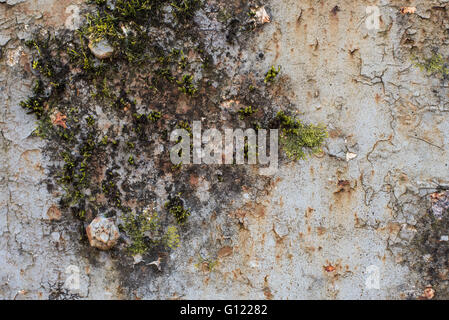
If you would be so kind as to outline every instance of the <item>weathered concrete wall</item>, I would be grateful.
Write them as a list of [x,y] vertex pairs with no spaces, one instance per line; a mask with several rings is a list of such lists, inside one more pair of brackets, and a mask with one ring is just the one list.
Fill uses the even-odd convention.
[[[47,216],[50,206],[57,205],[60,194],[49,192],[45,183],[50,162],[42,151],[45,142],[30,135],[36,125],[34,115],[27,115],[18,103],[30,94],[31,81],[22,76],[29,62],[21,40],[29,38],[30,25],[63,26],[71,12],[65,10],[71,4],[81,5],[81,1],[0,1],[0,100],[1,108],[0,259],[0,297],[34,299],[79,297],[83,298],[206,299],[210,298],[253,299],[401,299],[421,296],[430,284],[437,298],[447,298],[447,264],[434,261],[435,244],[446,253],[445,228],[432,231],[434,235],[440,232],[441,239],[419,238],[433,227],[421,219],[429,214],[429,194],[449,184],[448,157],[448,81],[422,71],[411,62],[412,53],[428,58],[436,47],[444,58],[449,55],[447,43],[447,1],[316,1],[278,0],[267,3],[272,21],[263,26],[245,49],[240,72],[253,72],[261,76],[273,65],[281,65],[284,87],[278,93],[288,97],[304,120],[327,125],[330,135],[322,155],[294,163],[283,163],[269,185],[253,186],[259,191],[241,195],[216,213],[218,199],[202,177],[195,182],[202,205],[192,213],[191,226],[182,237],[182,246],[165,256],[161,271],[147,263],[158,257],[133,266],[111,252],[100,252],[77,240],[80,226],[70,215],[63,214],[62,220],[53,221]],[[80,269],[80,289],[72,292],[61,287],[69,275],[64,272],[72,264]],[[378,5],[381,15],[380,30],[368,30],[365,25],[366,9],[370,5]],[[197,265],[199,255],[217,263],[212,270]],[[379,270],[380,288],[368,288],[367,279],[374,277]],[[418,8],[414,14],[401,14],[399,8],[404,5]]]

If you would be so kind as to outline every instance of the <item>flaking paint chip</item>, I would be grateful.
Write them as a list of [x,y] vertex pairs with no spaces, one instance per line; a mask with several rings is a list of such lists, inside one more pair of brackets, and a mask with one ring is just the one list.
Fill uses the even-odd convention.
[[346,161],[348,162],[353,159],[357,157],[357,154],[349,152],[347,152],[346,155]]
[[261,7],[256,10],[256,17],[259,23],[263,24],[271,22],[270,17],[266,11],[265,7]]
[[158,259],[147,264],[148,265],[155,265],[159,271],[162,271],[161,266],[161,257],[158,258]]

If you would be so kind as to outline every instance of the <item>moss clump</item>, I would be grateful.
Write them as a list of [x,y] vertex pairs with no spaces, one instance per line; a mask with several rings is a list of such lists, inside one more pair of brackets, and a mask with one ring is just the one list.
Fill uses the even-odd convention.
[[36,96],[34,96],[24,101],[20,102],[20,106],[24,108],[30,112],[27,113],[32,113],[36,114],[36,116],[39,120],[44,114],[44,99],[41,99],[43,98]]
[[193,18],[194,15],[196,11],[200,8],[202,4],[202,0],[170,0],[170,4],[174,9],[174,13],[177,19],[181,21],[185,21]]
[[179,225],[181,225],[185,224],[187,220],[190,215],[190,211],[184,208],[184,204],[182,199],[178,196],[177,196],[168,199],[170,200],[165,203],[165,208],[175,217],[176,221]]
[[412,60],[415,64],[415,66],[420,68],[422,70],[420,71],[425,71],[429,74],[439,74],[443,76],[447,76],[449,74],[449,70],[447,62],[447,60],[443,58],[444,57],[440,54],[435,53],[429,58],[424,59],[424,62],[420,62],[418,58],[413,56]]
[[211,260],[203,258],[201,255],[198,255],[198,261],[195,265],[196,268],[201,270],[204,271],[212,272],[218,264],[218,261],[216,260]]
[[52,65],[48,59],[47,52],[48,46],[48,42],[40,42],[36,40],[29,40],[24,44],[31,49],[35,49],[38,53],[38,57],[32,61],[31,65],[33,69],[40,72],[44,77],[51,78],[55,76],[55,72]]
[[128,159],[128,163],[133,166],[135,165],[135,163],[134,156],[132,155],[130,155]]
[[321,152],[324,141],[328,136],[328,134],[325,127],[318,125],[318,126],[310,124],[306,125],[294,118],[286,115],[284,112],[280,111],[277,115],[277,119],[279,122],[279,126],[281,130],[281,145],[289,158],[295,160],[306,159],[307,153],[314,154]]
[[270,83],[274,82],[279,73],[280,73],[281,67],[279,66],[277,70],[273,65],[268,72],[267,72],[265,76],[264,83]]
[[180,237],[176,226],[168,226],[164,234],[159,215],[155,212],[145,209],[141,213],[129,212],[124,215],[121,227],[122,230],[130,240],[130,242],[127,248],[131,255],[138,255],[136,254],[144,255],[152,248],[150,247],[161,244],[171,249],[176,249],[180,244]]
[[187,133],[188,131],[191,137],[193,133],[193,132],[191,127],[187,121],[184,121],[182,120],[178,122],[177,127],[179,129],[183,129],[187,131]]
[[86,123],[90,126],[94,126],[95,124],[95,120],[93,116],[89,115],[86,119]]
[[104,11],[101,14],[99,10],[95,16],[89,14],[86,16],[87,24],[82,30],[83,33],[88,36],[91,41],[96,42],[105,39],[116,40],[124,38],[124,35],[120,31],[116,23],[117,19],[113,15],[109,13]]
[[148,119],[149,120],[154,123],[155,122],[156,122],[162,117],[162,113],[157,111],[150,112],[147,117]]
[[239,118],[242,120],[252,115],[257,112],[257,109],[252,107],[253,106],[249,106],[247,107],[243,107],[238,111],[239,115]]
[[182,80],[177,81],[179,90],[187,95],[192,96],[194,96],[197,92],[198,90],[193,83],[193,76],[191,75],[184,75],[182,78]]

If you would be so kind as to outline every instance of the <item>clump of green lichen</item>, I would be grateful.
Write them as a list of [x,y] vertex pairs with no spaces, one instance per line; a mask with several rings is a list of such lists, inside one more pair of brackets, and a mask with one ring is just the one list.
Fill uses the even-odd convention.
[[176,222],[180,225],[181,225],[185,224],[187,220],[191,213],[189,210],[184,208],[184,204],[182,199],[177,195],[177,196],[168,199],[170,200],[165,203],[165,207],[175,218]]
[[265,76],[264,83],[270,83],[274,82],[279,73],[280,73],[281,67],[279,66],[277,70],[273,65],[268,72],[267,72]]
[[172,249],[179,247],[180,243],[180,238],[177,227],[175,226],[169,226],[164,237],[164,241],[166,245],[167,246]]
[[443,76],[443,77],[448,75],[449,73],[449,69],[447,61],[441,54],[434,53],[430,58],[426,58],[423,62],[419,61],[419,60],[416,56],[412,57],[412,61],[414,62],[415,66],[420,68],[422,70],[420,71],[425,71],[429,74],[438,74]]
[[287,116],[284,112],[280,111],[277,115],[277,119],[281,130],[280,141],[283,149],[289,158],[296,160],[305,159],[308,153],[311,154],[315,154],[321,152],[323,143],[328,136],[328,134],[325,127],[318,125],[318,126],[311,124],[304,124],[300,121],[290,116]]
[[128,248],[129,252],[134,255],[139,254],[145,254],[148,250],[152,242],[155,243],[154,239],[159,238],[160,220],[158,214],[149,210],[143,210],[143,212],[139,214],[132,212],[124,215],[122,228],[126,235],[130,238],[131,242]]
[[128,246],[128,250],[131,255],[145,255],[151,248],[153,246],[161,244],[172,249],[179,247],[180,241],[180,237],[176,226],[168,226],[164,234],[162,231],[163,229],[159,215],[155,212],[145,209],[141,213],[131,212],[126,213],[123,218],[123,223],[121,227],[122,230],[130,240]]
[[204,271],[212,272],[216,267],[218,265],[218,261],[204,258],[200,255],[198,255],[198,261],[195,265],[196,268],[201,270]]

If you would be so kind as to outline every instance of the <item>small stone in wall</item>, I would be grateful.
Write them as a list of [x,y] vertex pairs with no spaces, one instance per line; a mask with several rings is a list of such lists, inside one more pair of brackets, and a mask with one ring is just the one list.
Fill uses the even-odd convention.
[[6,35],[0,34],[0,47],[2,47],[6,45],[10,40],[11,39],[10,37]]
[[97,42],[90,41],[89,46],[90,49],[93,54],[99,59],[105,59],[111,57],[114,51],[114,49],[109,43],[107,40],[104,39]]
[[91,246],[103,250],[108,250],[115,246],[119,238],[119,231],[117,227],[114,222],[109,219],[102,217],[96,217],[86,229],[86,232]]

